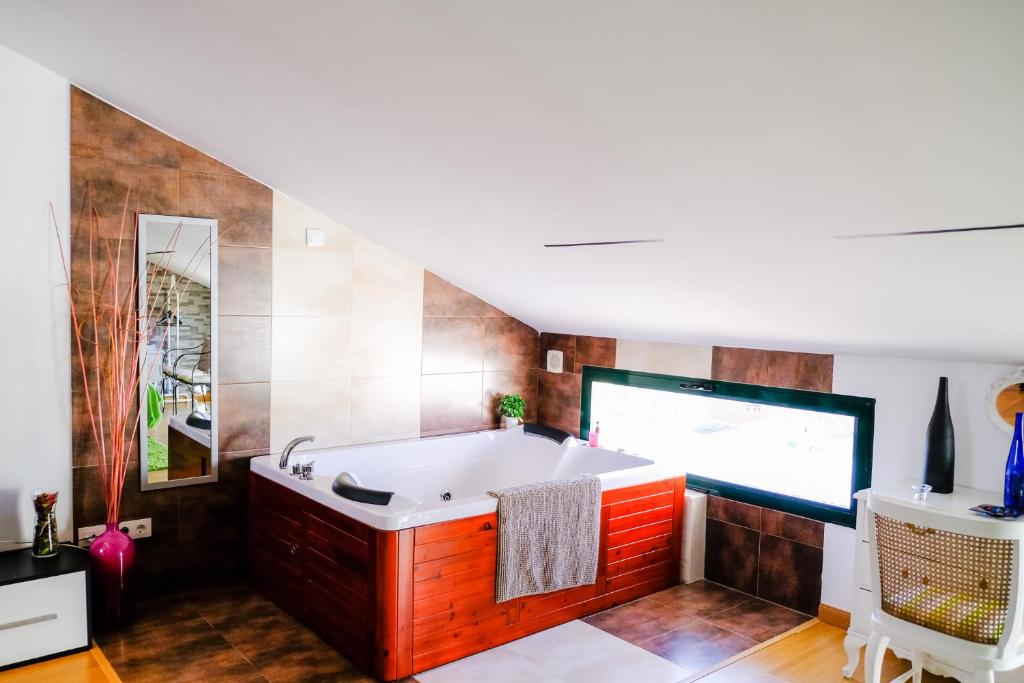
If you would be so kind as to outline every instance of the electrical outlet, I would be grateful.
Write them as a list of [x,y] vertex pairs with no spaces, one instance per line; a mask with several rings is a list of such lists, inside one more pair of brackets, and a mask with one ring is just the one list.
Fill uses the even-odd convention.
[[133,539],[137,539],[151,537],[152,533],[152,522],[151,518],[146,518],[142,519],[123,521],[119,523],[119,528]]
[[94,539],[105,532],[105,525],[95,525],[93,526],[82,527],[78,528],[78,533],[77,537],[79,546],[85,548],[89,547]]
[[[119,523],[119,529],[128,534],[131,538],[135,539],[151,537],[152,533],[152,522],[151,518],[143,518],[145,519],[130,520]],[[78,546],[85,548],[90,546],[93,540],[105,531],[105,525],[96,525],[78,528]]]

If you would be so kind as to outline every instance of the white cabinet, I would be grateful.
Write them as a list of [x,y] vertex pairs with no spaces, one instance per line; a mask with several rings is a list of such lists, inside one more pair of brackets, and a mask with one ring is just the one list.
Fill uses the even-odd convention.
[[0,554],[0,669],[89,648],[91,639],[88,608],[88,559],[85,552],[66,548],[55,558],[33,559],[29,551],[18,551]]
[[[867,504],[868,490],[863,490],[854,495],[857,502],[856,543],[854,563],[853,596],[850,627],[844,640],[844,648],[848,657],[847,665],[842,670],[844,676],[851,677],[870,634],[870,622],[873,605],[871,570],[871,555],[869,541],[869,521],[867,517]],[[998,503],[1003,496],[999,493],[957,487],[952,495],[930,494],[924,506],[947,511],[953,509],[966,512],[969,507],[983,502]],[[933,673],[952,677],[967,676],[960,680],[972,680],[970,674],[965,674],[936,658],[927,658],[924,667]],[[996,675],[996,680],[1002,683],[1024,683],[1024,668]],[[894,640],[889,646],[900,658],[909,659],[911,651]],[[905,495],[908,499],[912,497],[910,486],[886,488],[886,494]]]

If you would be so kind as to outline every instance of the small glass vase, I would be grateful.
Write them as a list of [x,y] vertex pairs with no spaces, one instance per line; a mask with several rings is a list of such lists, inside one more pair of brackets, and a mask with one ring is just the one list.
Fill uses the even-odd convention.
[[130,616],[132,604],[132,581],[134,572],[135,556],[134,540],[130,536],[119,529],[117,524],[107,523],[105,531],[94,540],[89,548],[92,577],[94,616],[97,626],[101,628],[111,628],[123,624]]
[[36,521],[33,542],[32,556],[38,558],[47,558],[57,556],[59,545],[55,512],[55,506],[58,496],[57,492],[37,492],[32,496],[36,514]]
[[1024,440],[1023,431],[1024,413],[1017,413],[1015,417],[1015,426],[1006,465],[1004,491],[1004,507],[1012,508],[1020,512],[1024,512]]

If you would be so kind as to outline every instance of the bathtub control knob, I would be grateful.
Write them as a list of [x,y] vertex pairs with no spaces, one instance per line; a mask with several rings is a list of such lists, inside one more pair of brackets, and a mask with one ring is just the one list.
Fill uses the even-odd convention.
[[452,493],[446,489],[441,491],[440,497],[443,502],[449,502],[452,498]]

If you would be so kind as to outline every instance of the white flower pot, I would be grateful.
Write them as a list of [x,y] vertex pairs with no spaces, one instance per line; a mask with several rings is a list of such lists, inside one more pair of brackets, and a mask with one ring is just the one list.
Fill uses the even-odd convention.
[[502,429],[507,429],[518,426],[520,422],[518,418],[506,416],[501,416],[501,425]]

